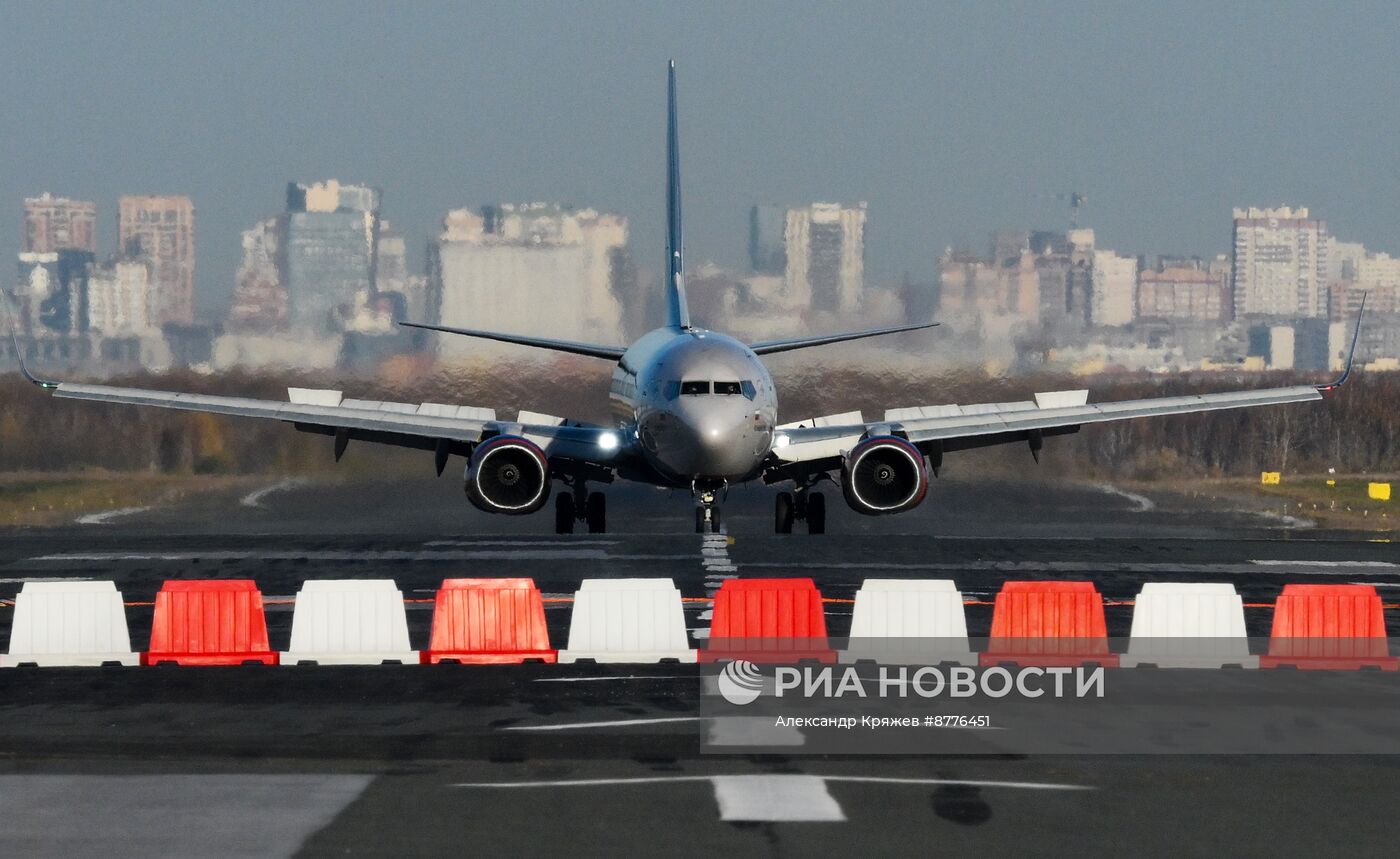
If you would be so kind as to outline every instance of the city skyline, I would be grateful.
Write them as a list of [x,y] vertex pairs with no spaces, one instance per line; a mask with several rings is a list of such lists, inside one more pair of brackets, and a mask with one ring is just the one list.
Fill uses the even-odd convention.
[[[197,295],[202,316],[222,317],[236,280],[241,232],[279,206],[281,183],[313,175],[378,186],[407,244],[411,272],[423,271],[424,249],[444,211],[494,200],[560,200],[628,217],[638,265],[657,268],[663,215],[654,190],[661,168],[658,68],[674,53],[686,82],[688,245],[692,259],[739,269],[747,251],[747,211],[755,202],[868,201],[874,224],[866,249],[869,280],[888,284],[933,269],[944,246],[976,248],[996,229],[1024,224],[1063,229],[1070,213],[1058,195],[1073,189],[1089,196],[1082,219],[1112,248],[1207,256],[1230,249],[1223,238],[1231,205],[1310,205],[1337,233],[1382,249],[1400,246],[1400,207],[1388,141],[1400,134],[1400,119],[1370,105],[1363,82],[1394,77],[1398,64],[1385,41],[1394,12],[1344,16],[1300,4],[1277,16],[1189,3],[1149,9],[1023,5],[1019,16],[972,7],[891,7],[879,17],[835,6],[669,8],[599,4],[552,9],[547,17],[524,9],[422,5],[406,8],[292,8],[257,17],[210,5],[143,4],[135,9],[18,7],[5,37],[3,67],[24,84],[3,94],[13,158],[0,168],[0,195],[15,200],[44,192],[97,202],[99,252],[112,246],[117,195],[130,192],[189,194],[199,213]],[[87,60],[55,66],[43,61],[49,44],[68,44]],[[0,211],[0,233],[20,237],[19,212]]]

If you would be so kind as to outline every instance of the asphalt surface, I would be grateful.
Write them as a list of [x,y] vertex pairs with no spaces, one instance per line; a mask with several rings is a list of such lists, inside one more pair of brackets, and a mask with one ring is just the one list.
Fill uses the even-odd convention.
[[[518,855],[692,854],[717,848],[739,855],[821,855],[919,850],[1162,854],[1317,852],[1391,853],[1388,813],[1400,796],[1400,759],[1383,756],[819,757],[799,754],[719,756],[702,753],[694,668],[678,666],[524,666],[512,667],[17,669],[0,672],[0,803],[9,810],[6,855],[432,855],[481,851]],[[1392,602],[1400,583],[1400,555],[1393,544],[1281,525],[1278,519],[1187,499],[1041,482],[939,481],[923,508],[901,517],[865,518],[850,514],[831,491],[828,535],[772,535],[770,491],[736,488],[724,508],[728,563],[705,563],[686,494],[632,489],[610,491],[610,534],[550,534],[552,517],[491,518],[469,509],[456,482],[415,474],[394,481],[331,485],[271,480],[263,493],[204,496],[183,505],[103,517],[95,524],[0,532],[0,598],[11,599],[26,579],[113,578],[125,596],[134,648],[147,645],[154,592],[169,578],[254,578],[266,596],[273,649],[287,647],[291,598],[303,580],[318,578],[394,578],[409,600],[412,645],[426,646],[435,585],[448,576],[527,576],[548,596],[566,596],[589,577],[671,576],[686,597],[706,597],[727,577],[812,575],[827,597],[850,599],[864,578],[952,578],[968,599],[989,601],[1007,579],[1089,579],[1105,594],[1110,637],[1127,635],[1131,599],[1146,581],[1231,581],[1249,603],[1270,603],[1285,582],[1367,582]],[[549,602],[546,615],[556,647],[567,639],[569,603]],[[704,602],[693,602],[685,615],[698,645],[709,627]],[[850,628],[849,605],[827,605],[829,632],[840,637]],[[968,605],[969,633],[987,634],[991,605]],[[1251,635],[1268,635],[1269,610],[1252,608],[1245,613]],[[9,607],[0,609],[0,644],[9,638]],[[1389,632],[1400,633],[1400,613],[1388,611]]]

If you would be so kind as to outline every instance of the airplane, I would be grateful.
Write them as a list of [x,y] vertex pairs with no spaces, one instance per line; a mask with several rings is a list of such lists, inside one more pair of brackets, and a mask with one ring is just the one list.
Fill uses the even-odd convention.
[[351,399],[334,390],[289,388],[287,402],[40,380],[26,368],[17,338],[13,341],[24,377],[57,397],[286,421],[300,431],[333,436],[337,462],[352,440],[433,451],[439,477],[453,454],[467,458],[463,484],[469,503],[488,513],[525,516],[546,507],[554,481],[565,487],[555,497],[555,532],[571,534],[579,521],[592,533],[606,532],[606,495],[587,486],[623,480],[664,488],[691,489],[697,533],[720,531],[722,503],[731,484],[756,480],[792,486],[775,494],[774,532],[788,534],[800,520],[812,535],[826,532],[826,505],[820,482],[839,484],[845,502],[859,514],[884,515],[906,512],[921,504],[947,453],[995,445],[1026,444],[1037,462],[1045,438],[1075,433],[1087,423],[1314,401],[1343,385],[1351,374],[1360,319],[1342,375],[1332,383],[1089,404],[1087,390],[1037,393],[1032,401],[957,406],[948,404],[893,408],[873,422],[853,413],[779,424],[777,390],[761,359],[772,354],[933,327],[935,322],[750,343],[692,325],[687,306],[683,259],[675,61],[667,69],[667,321],[626,348],[406,321],[405,326],[615,361],[610,396],[613,424],[595,424],[521,411],[514,421],[497,418],[493,410],[438,403],[412,404]]

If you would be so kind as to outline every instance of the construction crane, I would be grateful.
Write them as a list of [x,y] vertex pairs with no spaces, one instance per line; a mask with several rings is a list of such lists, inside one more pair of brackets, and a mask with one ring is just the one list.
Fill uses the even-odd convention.
[[1070,229],[1077,229],[1080,209],[1088,200],[1086,195],[1077,191],[1042,193],[1035,196],[1054,199],[1063,202],[1068,202],[1070,211],[1070,220],[1069,225]]

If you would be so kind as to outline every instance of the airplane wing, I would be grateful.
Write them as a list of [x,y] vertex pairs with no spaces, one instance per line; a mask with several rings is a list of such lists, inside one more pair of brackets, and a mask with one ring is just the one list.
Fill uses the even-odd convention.
[[866,422],[859,411],[781,425],[776,427],[772,463],[763,476],[767,483],[799,478],[839,468],[846,453],[865,437],[884,435],[903,436],[928,456],[936,472],[945,452],[1019,442],[1027,443],[1037,459],[1044,437],[1076,433],[1083,424],[1231,409],[1279,405],[1313,401],[1342,386],[1351,375],[1366,299],[1363,295],[1344,370],[1338,378],[1330,383],[1097,403],[1088,403],[1088,390],[1037,393],[1031,401],[966,405],[930,405],[886,410],[882,421]]
[[345,398],[340,391],[289,387],[287,401],[195,394],[79,383],[40,381],[21,368],[28,379],[60,398],[210,413],[238,417],[272,419],[293,424],[298,430],[334,436],[337,460],[351,440],[365,441],[435,451],[440,475],[450,454],[469,455],[477,442],[497,434],[520,435],[539,445],[552,460],[563,459],[607,467],[626,452],[621,433],[607,428],[524,411],[513,421],[497,419],[494,410],[438,403],[403,403]]
[[778,426],[774,454],[780,464],[775,479],[839,468],[841,457],[866,435],[901,435],[935,458],[945,452],[1017,442],[1029,443],[1034,453],[1043,437],[1074,433],[1084,424],[1149,417],[1322,400],[1324,386],[1305,385],[1288,387],[1088,404],[1088,390],[1050,392],[1036,395],[1034,400],[1023,402],[928,406],[886,410],[884,421],[848,423],[840,419],[859,416],[854,414]]

